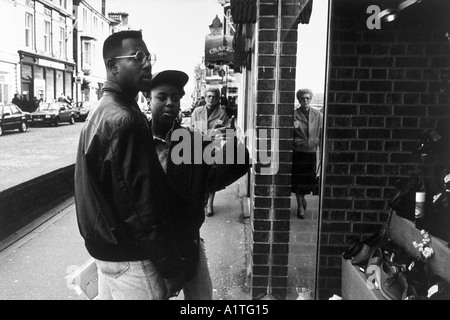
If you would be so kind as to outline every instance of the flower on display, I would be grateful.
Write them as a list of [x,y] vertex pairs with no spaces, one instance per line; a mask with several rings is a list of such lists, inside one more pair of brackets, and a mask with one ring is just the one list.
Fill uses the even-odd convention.
[[424,230],[420,230],[423,237],[421,241],[422,242],[413,241],[412,244],[413,244],[415,248],[417,248],[421,255],[422,259],[426,260],[431,257],[434,253],[434,249],[431,246],[431,239],[428,232]]

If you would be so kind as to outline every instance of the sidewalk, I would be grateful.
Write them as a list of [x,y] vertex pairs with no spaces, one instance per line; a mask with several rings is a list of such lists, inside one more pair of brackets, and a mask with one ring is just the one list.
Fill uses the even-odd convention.
[[[79,296],[74,290],[67,287],[65,277],[75,269],[90,258],[78,230],[75,211],[74,198],[72,197],[53,208],[36,221],[0,243],[0,300],[86,300],[83,295]],[[246,274],[247,244],[246,234],[249,222],[243,218],[246,203],[246,199],[242,199],[243,182],[240,180],[232,185],[216,194],[215,207],[215,213],[213,217],[207,218],[201,230],[201,235],[205,240],[206,251],[213,283],[214,300],[251,300]]]

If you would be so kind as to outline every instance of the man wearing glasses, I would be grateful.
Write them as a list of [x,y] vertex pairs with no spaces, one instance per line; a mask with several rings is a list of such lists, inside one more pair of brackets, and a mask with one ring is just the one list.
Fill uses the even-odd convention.
[[135,98],[139,91],[148,91],[152,77],[152,68],[155,58],[148,50],[140,31],[123,31],[110,35],[104,43],[103,56],[107,73],[107,80],[104,84],[103,95],[96,108],[92,110],[82,129],[77,153],[75,175],[75,201],[79,230],[85,241],[86,248],[90,255],[95,258],[99,276],[98,299],[167,299],[178,294],[184,283],[183,262],[176,244],[172,222],[172,197],[177,196],[176,190],[171,186],[160,163],[153,142],[153,137],[146,118],[140,110]]

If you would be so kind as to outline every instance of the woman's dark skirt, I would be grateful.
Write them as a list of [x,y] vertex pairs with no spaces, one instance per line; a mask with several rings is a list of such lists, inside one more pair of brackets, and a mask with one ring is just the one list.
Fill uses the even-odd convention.
[[305,152],[293,151],[292,176],[292,192],[302,194],[308,194],[312,192],[315,184],[316,170],[316,153],[309,152]]

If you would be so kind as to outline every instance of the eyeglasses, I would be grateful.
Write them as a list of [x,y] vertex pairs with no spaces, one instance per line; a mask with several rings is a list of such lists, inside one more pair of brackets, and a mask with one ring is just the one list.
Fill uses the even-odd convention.
[[115,57],[115,59],[126,58],[134,58],[139,64],[143,65],[148,61],[150,61],[150,65],[153,66],[156,62],[156,55],[152,53],[150,53],[147,55],[144,51],[140,50],[133,55],[121,56]]

